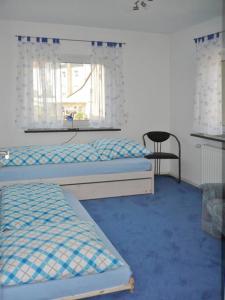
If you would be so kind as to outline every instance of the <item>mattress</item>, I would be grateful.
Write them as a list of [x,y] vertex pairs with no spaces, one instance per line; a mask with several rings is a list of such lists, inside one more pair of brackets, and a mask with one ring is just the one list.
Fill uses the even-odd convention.
[[112,253],[124,263],[124,265],[116,270],[108,271],[104,273],[97,274],[61,280],[56,280],[40,283],[36,283],[19,286],[2,287],[0,293],[0,300],[7,300],[44,300],[55,299],[96,290],[100,290],[122,285],[127,284],[132,274],[132,273],[128,265],[120,255],[98,226],[89,215],[77,199],[69,192],[64,192],[70,206],[75,210],[76,214],[84,220],[91,222],[94,226],[98,234],[104,243]]
[[134,172],[152,170],[152,166],[150,160],[143,158],[126,158],[122,159],[116,159],[108,161],[85,162],[77,163],[53,164],[43,165],[21,166],[9,166],[0,168],[0,181],[8,181],[33,179],[56,178],[63,177],[82,176],[89,175],[106,174],[117,173]]

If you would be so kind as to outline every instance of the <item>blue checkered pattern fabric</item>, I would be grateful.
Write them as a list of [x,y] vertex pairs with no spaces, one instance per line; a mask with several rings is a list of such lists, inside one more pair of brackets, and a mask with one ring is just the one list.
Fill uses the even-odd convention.
[[109,160],[122,158],[126,158],[143,157],[146,155],[150,153],[147,149],[138,143],[134,141],[127,139],[101,139],[93,142],[91,145],[95,148],[99,155],[101,160]]
[[8,160],[4,158],[0,159],[0,163],[4,166],[23,166],[32,165],[55,164],[68,163],[97,161],[99,158],[97,153],[94,148],[87,144],[67,144],[63,145],[59,145],[37,146],[26,146],[15,148],[4,149],[10,152],[10,156]]
[[71,211],[71,207],[67,203],[61,187],[54,184],[29,184],[25,185],[19,184],[6,187],[2,189],[1,210],[0,265],[1,269],[0,284],[7,286],[45,281],[50,280],[66,278],[104,272],[110,270],[120,267],[123,263],[108,251],[95,232],[94,225],[81,220],[76,214]]
[[20,184],[11,186],[2,189],[1,214],[2,216],[1,231],[16,229],[21,229],[28,226],[33,226],[42,225],[48,223],[60,223],[69,220],[73,220],[76,215],[71,210],[65,199],[62,188],[55,184],[31,184],[23,185]]
[[122,262],[109,252],[101,241],[87,223],[79,221],[68,222],[68,221],[64,223],[53,225],[34,227],[21,230],[3,232],[1,236],[1,269],[0,284],[7,286],[39,282],[57,279],[68,278],[104,272],[108,270],[112,270],[122,266]]

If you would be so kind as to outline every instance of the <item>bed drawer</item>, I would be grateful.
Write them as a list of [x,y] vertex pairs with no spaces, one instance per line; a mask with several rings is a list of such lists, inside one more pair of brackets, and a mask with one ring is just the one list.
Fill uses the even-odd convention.
[[145,179],[136,179],[116,181],[109,181],[103,182],[91,183],[72,185],[65,185],[64,188],[73,192],[79,200],[102,198],[131,195],[138,194],[146,194],[154,192],[152,188],[153,186],[152,182],[152,178]]

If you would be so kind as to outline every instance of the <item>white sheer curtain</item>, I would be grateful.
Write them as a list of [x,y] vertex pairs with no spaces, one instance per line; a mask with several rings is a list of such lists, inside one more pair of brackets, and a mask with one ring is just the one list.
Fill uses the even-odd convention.
[[19,128],[52,128],[63,127],[63,116],[62,103],[60,71],[60,63],[58,58],[59,40],[54,39],[50,41],[46,39],[41,39],[33,40],[29,38],[21,38],[18,42],[18,54],[17,77],[17,94],[16,117],[16,123]]
[[127,116],[125,112],[126,107],[124,95],[123,63],[122,54],[122,48],[121,44],[111,43],[104,43],[92,42],[91,66],[92,64],[91,87],[92,93],[91,93],[90,116],[90,125],[94,127],[121,127],[127,122]]
[[197,67],[196,88],[196,92],[194,106],[194,131],[206,134],[213,135],[217,135],[222,134],[223,130],[222,125],[222,34],[215,34],[202,39],[196,39],[197,51]]

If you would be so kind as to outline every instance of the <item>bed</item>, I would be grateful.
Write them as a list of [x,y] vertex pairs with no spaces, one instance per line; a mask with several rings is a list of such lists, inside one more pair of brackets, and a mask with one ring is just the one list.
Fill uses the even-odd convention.
[[130,268],[101,230],[75,197],[69,191],[64,191],[65,198],[68,204],[72,209],[83,221],[88,222],[92,225],[100,238],[113,255],[122,262],[122,265],[116,269],[97,274],[93,274],[89,275],[71,278],[54,280],[43,282],[19,285],[7,286],[2,286],[0,295],[2,300],[37,300],[62,299],[66,300],[79,299],[118,291],[131,290],[134,288],[134,282]]
[[73,192],[79,200],[138,194],[154,193],[154,174],[151,161],[144,158],[149,152],[139,144],[129,140],[123,139],[105,139],[98,140],[91,144],[87,144],[59,146],[41,146],[13,148],[5,149],[10,152],[12,157],[10,165],[6,163],[0,170],[0,188],[3,186],[17,183],[42,182],[56,183]]

